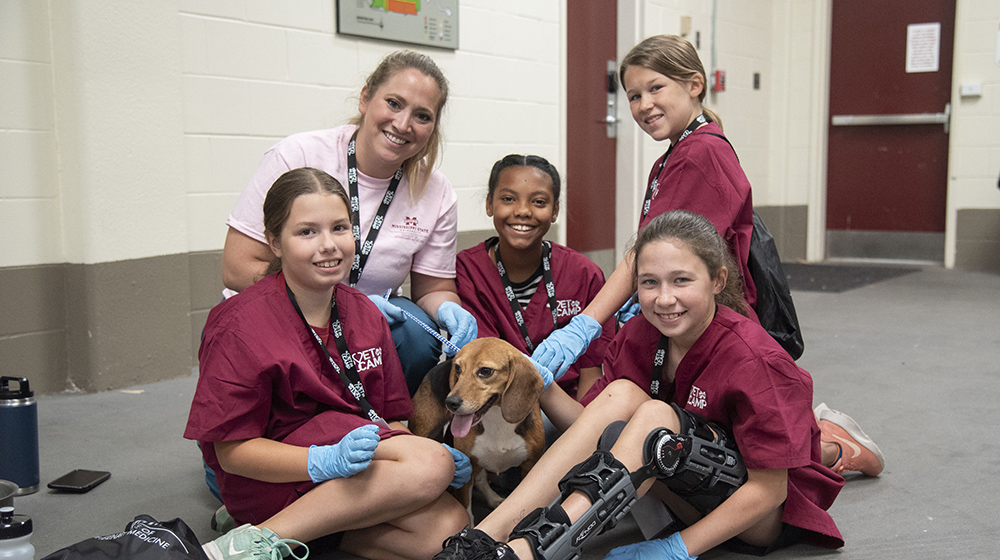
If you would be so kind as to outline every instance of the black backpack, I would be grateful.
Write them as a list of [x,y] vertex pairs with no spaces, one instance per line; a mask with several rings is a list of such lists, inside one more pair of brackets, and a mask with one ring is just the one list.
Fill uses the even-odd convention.
[[749,248],[748,269],[757,290],[756,310],[760,323],[769,334],[796,360],[804,353],[804,342],[786,277],[772,236],[757,212],[753,210],[753,229]]
[[126,525],[124,531],[102,536],[93,537],[71,545],[46,556],[43,560],[208,560],[194,532],[179,518],[164,522],[160,522],[147,515],[140,515]]
[[[753,214],[753,228],[749,247],[748,270],[757,291],[756,310],[761,325],[788,353],[796,361],[804,352],[804,342],[788,284],[774,240],[764,222],[754,209]],[[726,137],[715,133],[705,133],[722,139],[732,146]]]

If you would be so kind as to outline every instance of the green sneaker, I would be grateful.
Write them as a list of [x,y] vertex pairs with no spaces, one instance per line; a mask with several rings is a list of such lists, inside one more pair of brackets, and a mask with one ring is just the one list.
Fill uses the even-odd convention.
[[[289,556],[298,560],[306,560],[309,553],[308,546],[298,541],[290,539],[282,539],[267,528],[257,528],[249,524],[245,524],[204,545],[203,548],[209,557],[215,560],[281,560]],[[292,550],[292,546],[302,546],[305,554],[298,556]]]
[[229,515],[226,506],[223,505],[218,508],[214,514],[210,522],[210,527],[221,535],[223,535],[234,529],[236,525],[235,519]]

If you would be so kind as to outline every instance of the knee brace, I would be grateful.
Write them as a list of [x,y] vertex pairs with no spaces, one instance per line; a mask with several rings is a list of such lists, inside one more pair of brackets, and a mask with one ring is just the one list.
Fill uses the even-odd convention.
[[[573,560],[580,557],[582,546],[589,538],[611,528],[629,511],[636,498],[636,487],[628,470],[605,449],[598,449],[591,457],[577,465],[559,482],[560,496],[548,507],[536,509],[521,520],[510,534],[510,539],[524,538],[530,542],[535,560]],[[571,524],[561,504],[568,496],[578,490],[588,497],[592,504],[588,511],[575,522]],[[616,433],[611,439],[618,438]]]
[[[609,452],[624,427],[625,422],[609,425],[599,439],[598,448],[593,455],[570,470],[559,483],[560,496],[547,507],[534,510],[519,522],[510,535],[509,539],[524,538],[529,541],[535,560],[574,560],[580,557],[583,544],[591,537],[612,527],[629,512],[637,497],[637,489],[643,481],[654,476],[663,480],[670,489],[690,502],[704,514],[713,509],[746,481],[746,467],[731,437],[720,427],[672,404],[681,422],[681,433],[677,434],[666,428],[654,429],[646,438],[643,448],[643,467],[632,473]],[[571,524],[561,504],[568,496],[577,491],[586,495],[593,505],[575,522]]]
[[666,428],[657,428],[646,437],[643,452],[644,467],[640,471],[663,480],[666,486],[676,494],[683,497],[704,514],[716,507],[747,480],[747,469],[731,436],[720,426],[673,404],[672,405],[680,421],[680,433],[675,433]]

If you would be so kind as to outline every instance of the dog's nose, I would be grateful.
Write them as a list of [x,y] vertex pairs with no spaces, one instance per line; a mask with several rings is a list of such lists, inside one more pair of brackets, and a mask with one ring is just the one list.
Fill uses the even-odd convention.
[[458,396],[448,396],[445,400],[445,404],[447,409],[453,413],[457,411],[462,405],[462,398]]

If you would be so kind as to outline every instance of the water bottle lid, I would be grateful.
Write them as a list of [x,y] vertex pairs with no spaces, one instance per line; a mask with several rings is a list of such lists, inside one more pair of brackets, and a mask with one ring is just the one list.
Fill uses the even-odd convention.
[[[23,399],[33,397],[34,395],[30,388],[27,378],[8,376],[0,377],[0,399]],[[17,390],[11,389],[10,384],[11,380],[17,382]]]
[[0,540],[6,540],[31,535],[33,530],[31,518],[25,515],[14,515],[14,507],[6,506],[0,509]]

